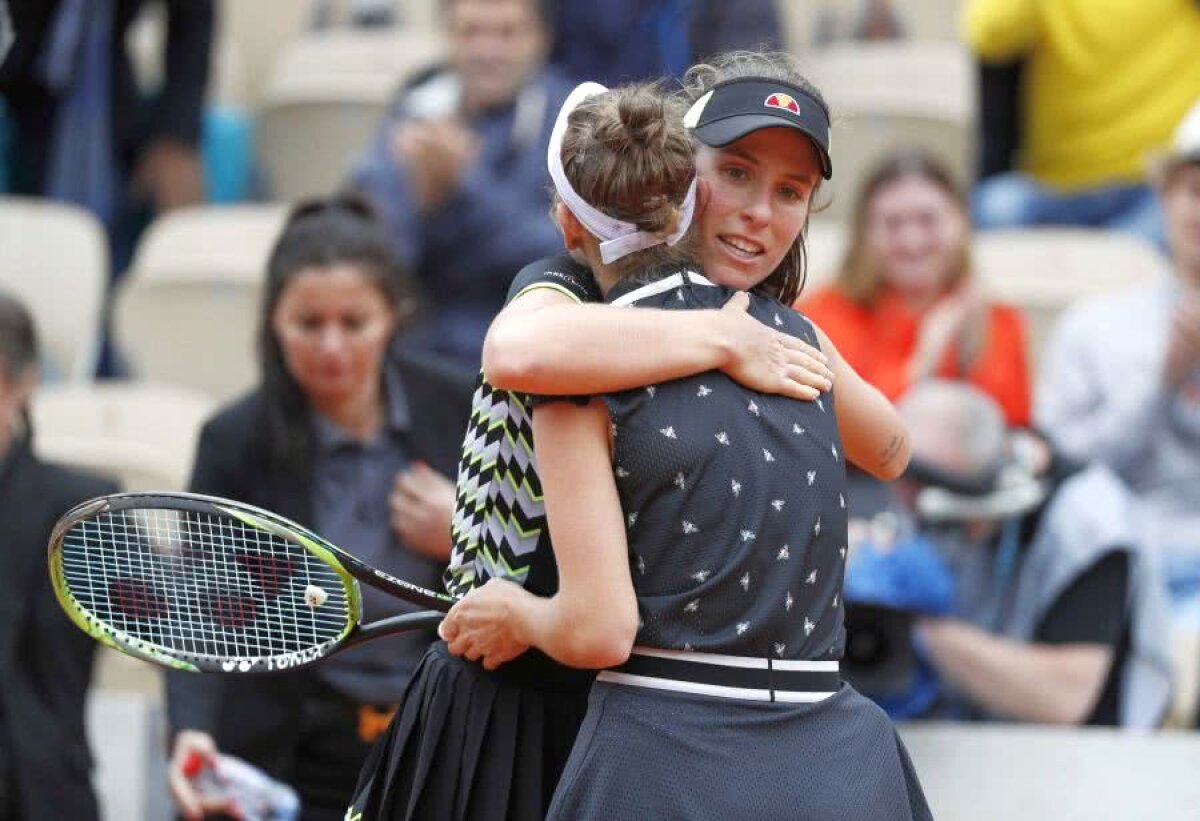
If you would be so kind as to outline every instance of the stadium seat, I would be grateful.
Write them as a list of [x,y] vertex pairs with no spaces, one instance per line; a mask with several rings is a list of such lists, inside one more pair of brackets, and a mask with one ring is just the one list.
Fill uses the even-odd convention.
[[330,193],[344,180],[354,157],[366,147],[397,88],[413,73],[439,61],[444,55],[443,39],[438,31],[413,28],[379,30],[338,30],[307,35],[286,47],[274,64],[264,95],[257,138],[258,156],[267,192],[276,199],[291,200],[310,195]]
[[[819,18],[827,9],[846,19],[852,19],[863,4],[862,0],[822,0],[818,2],[799,2],[795,0],[776,0],[781,27],[782,42],[786,48],[797,54],[808,54],[812,48]],[[903,24],[906,38],[918,41],[952,41],[958,39],[958,19],[965,0],[891,0],[891,4]]]
[[182,490],[187,484],[200,427],[215,408],[215,402],[203,394],[179,386],[139,382],[105,381],[91,384],[41,386],[30,404],[35,448],[43,459],[111,476],[119,480],[125,490]]
[[147,231],[137,248],[130,271],[115,298],[113,332],[136,377],[195,387],[218,400],[226,400],[249,388],[256,380],[255,336],[262,282],[269,253],[287,215],[284,205],[236,205],[222,207],[186,209],[160,217]]
[[1129,234],[1083,229],[1027,229],[983,232],[977,235],[973,250],[975,263],[990,293],[1025,310],[1029,322],[1031,359],[1034,364],[1060,313],[1073,302],[1170,273],[1167,261],[1153,246]]
[[86,382],[93,377],[99,349],[99,337],[109,266],[106,239],[101,224],[88,212],[76,207],[33,198],[0,197],[0,288],[7,289],[26,304],[38,326],[48,378]]
[[840,265],[848,238],[843,224],[839,221],[814,217],[810,221],[807,231],[805,243],[807,255],[807,276],[803,293],[807,295],[832,283]]
[[827,186],[829,206],[824,215],[835,218],[849,215],[863,176],[886,152],[905,145],[923,146],[944,160],[962,182],[970,178],[973,162],[975,91],[970,59],[963,46],[949,42],[899,42],[879,43],[844,43],[814,53],[810,63],[813,78],[825,94],[833,116],[832,152],[835,174]]

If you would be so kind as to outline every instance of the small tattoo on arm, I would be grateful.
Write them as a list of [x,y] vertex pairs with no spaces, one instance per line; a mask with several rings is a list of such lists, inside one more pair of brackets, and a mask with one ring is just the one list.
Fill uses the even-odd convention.
[[893,436],[882,453],[882,464],[886,465],[893,461],[903,448],[906,442],[906,435],[902,433],[893,435]]

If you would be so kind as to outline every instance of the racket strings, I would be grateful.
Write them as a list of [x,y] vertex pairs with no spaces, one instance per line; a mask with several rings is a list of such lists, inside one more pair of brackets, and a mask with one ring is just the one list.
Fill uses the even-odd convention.
[[324,644],[342,635],[351,616],[345,585],[336,571],[299,545],[228,516],[188,510],[140,509],[108,511],[73,525],[61,542],[65,585],[82,609],[98,622],[133,639],[178,656],[210,660],[247,659],[297,652]]

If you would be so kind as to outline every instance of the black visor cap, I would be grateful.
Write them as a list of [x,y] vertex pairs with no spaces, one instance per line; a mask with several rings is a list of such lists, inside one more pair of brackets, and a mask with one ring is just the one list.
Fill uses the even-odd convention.
[[830,120],[826,108],[801,88],[781,81],[762,78],[740,78],[717,84],[694,104],[685,121],[697,139],[706,145],[716,148],[724,147],[756,131],[771,127],[788,127],[801,131],[817,147],[825,180],[832,177],[832,165],[829,151],[830,141]]

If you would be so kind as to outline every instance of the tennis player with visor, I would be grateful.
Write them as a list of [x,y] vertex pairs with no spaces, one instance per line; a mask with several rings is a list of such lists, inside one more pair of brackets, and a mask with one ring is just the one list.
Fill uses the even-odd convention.
[[[508,306],[493,326],[485,356],[485,377],[480,383],[460,469],[454,552],[446,581],[451,592],[460,596],[494,578],[507,579],[542,597],[555,593],[557,579],[537,474],[527,392],[570,394],[618,390],[718,368],[750,387],[811,401],[830,387],[833,375],[823,354],[791,336],[766,328],[744,313],[747,300],[739,295],[721,310],[672,313],[587,305],[600,299],[589,272],[567,255],[533,263],[515,279]],[[377,747],[348,817],[447,817],[531,818],[543,815],[583,714],[592,674],[569,669],[532,650],[494,671],[451,656],[441,642],[429,651],[386,740]],[[779,207],[771,186],[791,169],[786,158],[798,147],[812,155],[819,177],[828,177],[828,116],[793,80],[808,84],[784,55],[734,54],[693,70],[692,98],[707,98],[692,111],[699,140],[725,141],[755,167],[764,184],[711,196],[694,232],[702,235],[700,254],[713,278],[745,290],[773,277],[797,291],[802,274],[801,233],[809,205]],[[851,420],[846,456],[873,473],[891,476],[905,454],[902,434],[880,445]],[[759,244],[746,254],[724,239],[756,198],[769,200],[755,228],[734,230]],[[731,173],[715,163],[700,166],[700,188],[719,188]],[[777,108],[764,105],[774,93],[787,94],[801,114],[779,96]],[[595,341],[612,337],[627,341],[625,346],[600,346]],[[647,347],[660,352],[651,362],[637,352]]]

